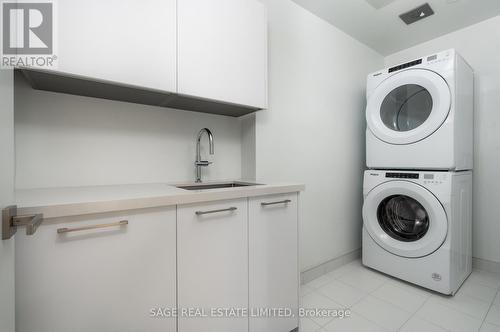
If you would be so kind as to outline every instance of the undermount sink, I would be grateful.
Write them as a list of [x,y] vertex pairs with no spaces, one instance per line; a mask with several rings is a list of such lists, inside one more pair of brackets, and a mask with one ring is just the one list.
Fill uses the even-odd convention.
[[199,183],[187,185],[180,185],[175,187],[186,190],[203,190],[214,189],[231,188],[244,187],[260,185],[260,184],[255,183],[239,182],[225,182],[221,183]]

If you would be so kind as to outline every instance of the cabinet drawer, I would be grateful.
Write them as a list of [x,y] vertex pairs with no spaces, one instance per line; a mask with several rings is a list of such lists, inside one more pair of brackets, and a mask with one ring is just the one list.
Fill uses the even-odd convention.
[[[144,210],[134,213],[117,213],[96,216],[47,221],[42,224],[33,236],[27,236],[22,232],[16,233],[16,327],[18,332],[47,332],[146,331],[176,332],[176,320],[152,318],[148,314],[152,308],[163,307],[176,308],[176,254],[175,207],[157,209]],[[100,226],[104,224],[112,224],[104,227],[58,234],[58,229],[69,229]],[[117,221],[128,221],[127,225],[113,226]]]

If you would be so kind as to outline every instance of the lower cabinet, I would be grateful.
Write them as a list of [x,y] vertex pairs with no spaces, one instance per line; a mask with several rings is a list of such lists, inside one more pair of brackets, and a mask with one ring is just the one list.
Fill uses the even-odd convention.
[[22,227],[16,235],[16,332],[134,332],[138,331],[159,332],[290,332],[298,327],[298,211],[298,193],[227,200],[117,213],[46,220],[33,236],[26,236]]
[[[249,326],[251,332],[290,332],[298,327],[299,285],[298,250],[298,193],[249,198],[249,307],[256,313],[261,309],[268,309],[275,310],[270,312],[263,311],[255,317],[250,316]],[[271,316],[265,318],[266,313]]]
[[[177,214],[178,256],[178,305],[179,311],[178,332],[243,332],[248,331],[248,318],[231,316],[225,309],[248,308],[248,222],[247,198],[233,200],[178,206]],[[213,313],[211,309],[219,309],[222,311]]]
[[[151,310],[157,308],[176,308],[176,211],[175,207],[145,210],[132,213],[109,214],[92,217],[82,217],[43,223],[33,236],[26,236],[22,227],[16,235],[16,332],[68,332],[125,331],[176,332],[176,319],[150,317]],[[70,229],[104,225],[108,227],[59,233],[57,229]],[[117,222],[125,220],[129,223],[115,226]]]

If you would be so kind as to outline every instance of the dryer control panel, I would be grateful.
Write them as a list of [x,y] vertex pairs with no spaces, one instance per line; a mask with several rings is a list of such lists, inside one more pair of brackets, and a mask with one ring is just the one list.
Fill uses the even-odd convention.
[[419,179],[420,175],[421,174],[415,173],[411,173],[391,172],[387,172],[385,175],[386,178],[391,178],[414,179]]
[[392,67],[388,69],[388,73],[390,73],[404,69],[418,65],[422,64],[422,59],[418,59],[418,60],[413,61],[403,64],[393,67]]
[[430,184],[443,184],[447,179],[447,172],[444,172],[440,173],[428,173],[424,174],[424,179],[423,183],[427,185]]

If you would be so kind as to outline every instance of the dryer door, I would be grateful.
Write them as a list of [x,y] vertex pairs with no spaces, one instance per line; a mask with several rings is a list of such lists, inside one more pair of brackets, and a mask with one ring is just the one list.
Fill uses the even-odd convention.
[[448,227],[447,217],[444,208],[435,196],[429,191],[420,185],[407,181],[389,181],[376,187],[367,195],[363,208],[364,227],[376,243],[386,250],[398,256],[416,258],[431,254],[441,246],[446,238]]
[[368,127],[377,138],[388,143],[401,145],[415,143],[433,134],[445,122],[451,107],[451,92],[445,80],[439,75],[429,70],[421,69],[409,69],[396,74],[383,81],[375,90],[368,100],[366,115]]

